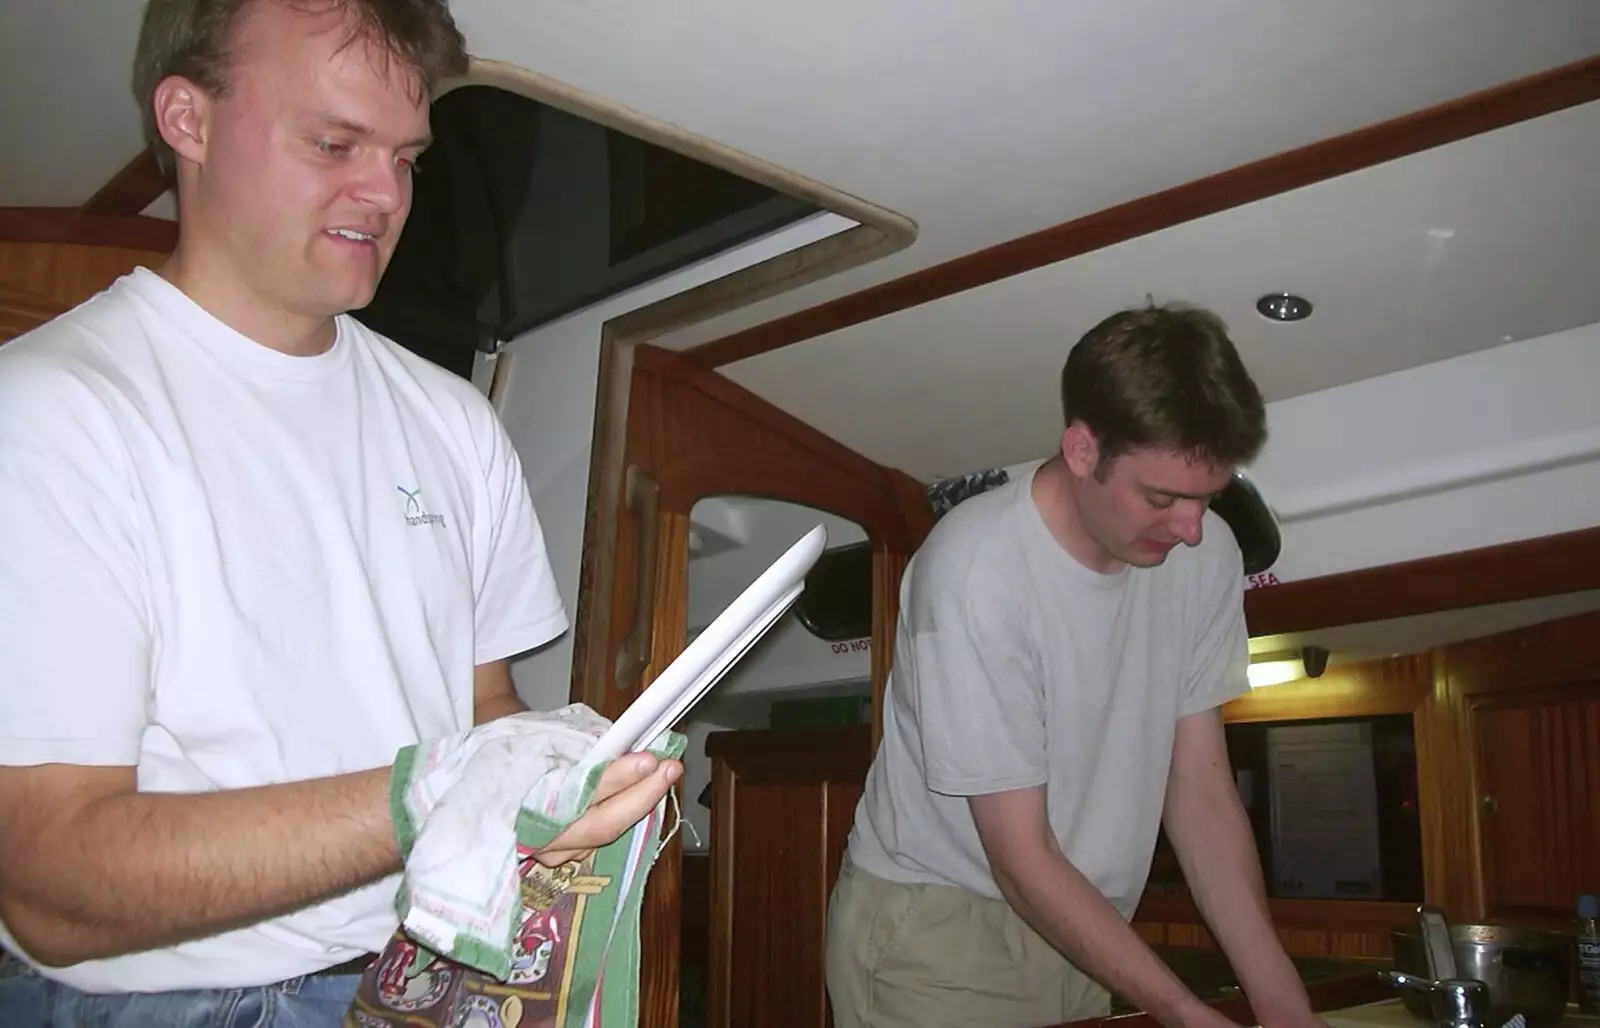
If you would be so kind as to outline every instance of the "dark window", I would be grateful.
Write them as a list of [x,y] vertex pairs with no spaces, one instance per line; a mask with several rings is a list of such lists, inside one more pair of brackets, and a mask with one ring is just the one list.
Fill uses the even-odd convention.
[[[1358,718],[1296,720],[1273,723],[1230,724],[1225,727],[1231,764],[1239,780],[1265,873],[1268,895],[1277,898],[1354,898],[1406,902],[1423,902],[1420,818],[1418,809],[1416,748],[1412,717],[1404,714]],[[1379,883],[1375,894],[1360,880],[1296,884],[1276,852],[1269,764],[1270,733],[1276,728],[1294,729],[1319,725],[1362,725],[1370,742],[1371,781],[1374,793]],[[1152,892],[1187,892],[1175,855],[1163,831],[1158,842],[1150,877]],[[1337,791],[1342,783],[1335,781],[1326,784]],[[1366,781],[1364,770],[1356,776]]]
[[462,376],[470,374],[474,354],[552,320],[820,212],[818,206],[588,120],[493,86],[468,86],[447,93],[432,106],[433,146],[419,161],[411,216],[376,298],[357,318]]
[[796,618],[813,634],[827,641],[844,641],[870,637],[872,633],[872,578],[871,549],[867,541],[828,549],[822,554],[806,577],[804,590],[794,607]]

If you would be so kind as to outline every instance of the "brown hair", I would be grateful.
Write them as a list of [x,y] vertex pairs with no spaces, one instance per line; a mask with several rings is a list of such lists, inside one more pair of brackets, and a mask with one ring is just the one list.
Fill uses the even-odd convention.
[[353,21],[350,40],[372,40],[415,72],[422,92],[430,95],[441,81],[464,73],[468,62],[464,40],[444,0],[194,0],[149,0],[144,13],[133,68],[133,92],[141,106],[146,135],[165,171],[170,175],[174,157],[155,126],[152,97],[158,84],[172,74],[185,77],[213,96],[225,95],[238,23],[248,4],[259,2],[278,2],[305,9],[337,10]]
[[1070,351],[1061,375],[1061,395],[1066,424],[1080,419],[1097,437],[1101,458],[1097,474],[1103,476],[1115,458],[1134,449],[1159,448],[1190,455],[1216,466],[1248,464],[1262,448],[1267,436],[1264,402],[1219,317],[1207,310],[1182,306],[1151,307],[1114,313],[1090,330]]

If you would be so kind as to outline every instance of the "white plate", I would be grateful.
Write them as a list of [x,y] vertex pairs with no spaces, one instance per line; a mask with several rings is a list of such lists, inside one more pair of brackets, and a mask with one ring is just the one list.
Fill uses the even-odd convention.
[[803,592],[805,576],[822,553],[826,542],[826,527],[818,524],[788,549],[759,576],[649,684],[596,743],[583,762],[583,767],[605,762],[643,748],[674,726],[788,609]]

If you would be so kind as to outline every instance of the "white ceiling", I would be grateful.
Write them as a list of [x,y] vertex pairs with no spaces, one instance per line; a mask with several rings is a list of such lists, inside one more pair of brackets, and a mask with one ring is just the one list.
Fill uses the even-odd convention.
[[[1060,428],[1059,372],[1071,343],[1107,313],[1155,297],[1201,303],[1222,315],[1268,400],[1284,398],[1600,320],[1600,173],[1600,103],[1592,103],[1234,209],[725,367],[723,373],[856,450],[924,479],[1027,460],[1050,452]],[[1317,307],[1309,320],[1289,325],[1267,321],[1253,310],[1259,295],[1285,289],[1306,295]]]
[[[1600,52],[1600,4],[1590,0],[1216,0],[1200,5],[1181,0],[896,0],[769,3],[705,0],[530,4],[505,0],[453,0],[474,54],[521,65],[789,168],[908,216],[920,226],[916,243],[900,253],[669,337],[667,345],[688,346],[1065,220]],[[1580,171],[1597,167],[1592,111],[1558,140],[1529,125],[1528,143],[1458,143],[1456,161],[1417,172],[1397,167],[1238,211],[739,364],[729,374],[867,455],[924,477],[1028,458],[1052,435],[1050,386],[1067,340],[1108,309],[1152,294],[1215,304],[1239,329],[1262,380],[1274,397],[1486,345],[1485,312],[1519,336],[1596,318],[1573,293],[1597,207]],[[93,17],[61,0],[5,0],[0,45],[0,205],[76,205],[141,149],[136,108],[126,85],[142,0],[98,0]],[[1240,305],[1277,285],[1306,290],[1321,307],[1309,324],[1269,340]],[[979,400],[994,419],[979,429],[966,415]],[[1524,159],[1524,145],[1543,146],[1560,161]],[[1432,241],[1426,228],[1455,229],[1452,240]]]

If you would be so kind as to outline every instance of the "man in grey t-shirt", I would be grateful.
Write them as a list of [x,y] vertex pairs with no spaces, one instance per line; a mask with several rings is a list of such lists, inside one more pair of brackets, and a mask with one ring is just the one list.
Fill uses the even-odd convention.
[[1154,308],[1118,313],[1094,328],[1072,349],[1061,377],[1065,425],[1059,453],[1017,480],[960,504],[936,526],[904,575],[893,668],[885,700],[883,740],[871,768],[829,914],[828,985],[838,1028],[922,1026],[1034,1027],[1106,1014],[1109,988],[1173,1028],[1226,1028],[1232,1023],[1198,1000],[1128,926],[1144,887],[1159,827],[1164,823],[1196,900],[1266,1028],[1300,1028],[1318,1023],[1269,919],[1258,856],[1230,771],[1218,705],[1248,689],[1240,552],[1228,528],[1207,506],[1266,439],[1264,404],[1218,318],[1200,310]]

